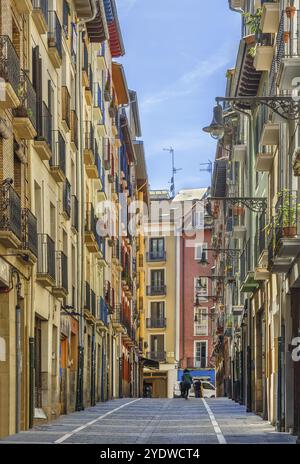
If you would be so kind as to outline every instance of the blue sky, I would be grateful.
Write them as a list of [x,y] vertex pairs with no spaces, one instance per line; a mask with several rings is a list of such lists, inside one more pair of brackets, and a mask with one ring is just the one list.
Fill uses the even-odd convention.
[[211,122],[215,95],[224,95],[226,70],[234,65],[240,36],[240,15],[230,11],[226,0],[212,0],[208,2],[201,0],[117,0],[118,12],[126,51],[126,55],[119,60],[124,65],[129,88],[138,91],[142,130],[151,189],[168,188],[171,175],[171,155],[162,148],[173,146],[175,150],[176,167],[184,169],[176,175],[176,189],[204,187],[210,185],[210,175],[200,171],[200,164],[214,159],[215,143],[208,135],[202,132],[202,127]]

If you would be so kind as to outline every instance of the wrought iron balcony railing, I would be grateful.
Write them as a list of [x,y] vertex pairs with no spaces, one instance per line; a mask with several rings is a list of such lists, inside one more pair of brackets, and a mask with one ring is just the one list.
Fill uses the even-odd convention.
[[67,294],[68,291],[68,259],[66,255],[61,251],[57,251],[56,254],[56,287],[63,289]]
[[90,312],[91,306],[91,292],[90,285],[86,280],[85,285],[85,309],[89,310]]
[[97,228],[96,230],[97,224],[97,219],[95,216],[93,203],[87,203],[86,208],[86,216],[85,231],[93,234],[96,239],[97,235]]
[[29,118],[34,128],[37,129],[37,111],[36,113],[37,105],[37,99],[35,91],[28,75],[23,69],[20,74],[20,77],[18,91],[18,95],[20,102],[20,107],[13,109],[14,118],[15,117]]
[[37,273],[40,275],[47,275],[51,277],[55,281],[56,272],[55,251],[55,244],[48,234],[38,234],[38,254]]
[[105,326],[109,325],[108,324],[108,309],[107,305],[102,297],[101,296],[99,303],[100,308],[99,309],[100,321],[101,319]]
[[1,186],[0,195],[1,193],[0,202],[0,231],[12,232],[20,241],[22,237],[21,216],[21,202],[20,198],[18,194],[13,188],[10,184],[5,183],[5,184]]
[[32,0],[33,9],[36,10],[40,10],[43,15],[45,22],[48,23],[48,0]]
[[52,156],[49,162],[51,167],[53,170],[61,172],[64,177],[66,173],[66,144],[64,139],[60,131],[53,131],[53,135],[54,141],[53,145],[54,149],[52,153]]
[[72,110],[71,113],[70,121],[71,127],[71,141],[75,146],[77,150],[78,148],[78,118],[75,110]]
[[147,353],[147,357],[150,359],[157,361],[162,362],[166,360],[166,352],[164,351],[151,351]]
[[0,39],[0,76],[5,82],[9,83],[12,87],[16,95],[18,95],[18,92],[20,80],[20,75],[21,71],[20,66],[20,61],[16,51],[9,37],[1,34]]
[[91,311],[93,316],[95,317],[97,316],[96,311],[96,295],[94,291],[92,289],[91,292]]
[[148,252],[147,255],[147,260],[148,262],[161,261],[166,261],[166,252],[164,251],[160,251],[162,252]]
[[66,179],[65,183],[64,181],[63,192],[63,210],[69,220],[70,216],[71,218],[71,187],[70,182]]
[[48,23],[49,27],[48,36],[48,46],[51,48],[56,48],[57,51],[61,59],[62,57],[62,28],[56,12],[54,11],[49,11],[48,14]]
[[86,121],[85,124],[84,144],[84,149],[87,150],[92,150],[94,153],[95,148],[95,144],[94,129],[92,124],[90,121]]
[[148,296],[161,296],[166,295],[166,285],[150,285],[146,287],[147,295]]
[[166,328],[167,324],[167,322],[166,318],[147,318],[146,321],[146,327],[150,329],[159,328]]
[[37,119],[37,140],[39,140],[46,141],[49,147],[52,149],[52,116],[45,102],[42,102],[41,114]]
[[23,234],[22,239],[23,249],[28,250],[36,257],[38,256],[38,244],[37,223],[37,219],[29,209],[22,209],[22,228]]

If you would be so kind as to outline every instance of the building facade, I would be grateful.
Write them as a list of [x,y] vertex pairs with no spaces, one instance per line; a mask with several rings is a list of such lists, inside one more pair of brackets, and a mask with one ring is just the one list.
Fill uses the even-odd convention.
[[[296,345],[295,338],[299,335],[298,262],[299,247],[298,184],[298,120],[297,110],[291,97],[292,111],[287,111],[279,98],[291,96],[299,73],[298,21],[300,5],[298,1],[259,2],[229,1],[230,8],[242,15],[242,35],[238,48],[236,66],[227,73],[226,97],[244,97],[243,102],[226,103],[224,115],[228,130],[218,144],[212,189],[212,197],[224,197],[215,220],[215,231],[221,234],[224,247],[238,250],[234,257],[227,253],[225,301],[225,315],[220,334],[215,342],[215,355],[220,377],[220,386],[226,395],[246,405],[248,411],[254,411],[275,425],[278,430],[299,434],[299,361],[291,355]],[[255,105],[244,99],[249,98],[276,97],[276,106],[266,104],[261,100]],[[218,202],[212,200],[212,210]]]
[[115,60],[125,53],[115,0],[52,0],[0,0],[1,89],[0,108],[0,178],[1,186],[0,265],[0,437],[5,436],[108,399],[126,396],[138,396],[141,389],[141,365],[142,349],[139,337],[143,337],[143,290],[137,291],[137,275],[142,282],[143,262],[137,264],[139,235],[128,233],[128,223],[132,204],[147,197],[148,186],[136,93],[128,90],[124,69]]

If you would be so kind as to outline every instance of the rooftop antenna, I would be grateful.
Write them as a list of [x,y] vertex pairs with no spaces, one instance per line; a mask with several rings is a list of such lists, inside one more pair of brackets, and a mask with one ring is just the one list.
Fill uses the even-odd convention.
[[172,175],[170,183],[171,185],[170,190],[172,198],[176,197],[175,196],[175,176],[177,173],[177,172],[182,170],[182,168],[175,168],[175,153],[174,148],[170,147],[171,148],[163,148],[163,151],[167,151],[171,154],[172,158]]
[[211,176],[211,182],[212,180],[212,175],[213,167],[212,169],[213,164],[211,160],[210,160],[206,163],[200,163],[200,166],[205,166],[207,167],[200,168],[200,172],[208,172]]

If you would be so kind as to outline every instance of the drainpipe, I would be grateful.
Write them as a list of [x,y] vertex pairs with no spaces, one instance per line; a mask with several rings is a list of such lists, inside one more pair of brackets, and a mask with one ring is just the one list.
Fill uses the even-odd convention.
[[84,236],[83,238],[84,230],[83,225],[85,209],[84,194],[84,181],[83,144],[83,113],[82,90],[82,36],[83,28],[85,24],[92,21],[97,17],[97,0],[90,0],[90,4],[92,8],[93,13],[91,17],[85,20],[81,20],[76,24],[77,34],[77,61],[76,84],[76,106],[79,123],[79,140],[78,161],[76,164],[76,178],[79,195],[78,194],[79,209],[78,213],[79,217],[79,222],[77,258],[77,273],[78,277],[77,294],[77,299],[78,311],[81,315],[79,319],[78,359],[77,383],[76,400],[76,411],[84,410],[83,399],[83,387],[84,353],[84,326],[83,309],[84,281],[83,277],[84,261]]
[[20,432],[21,403],[21,360],[22,362],[21,353],[21,318],[20,297],[20,293],[21,285],[19,272],[14,268],[12,270],[12,279],[15,275],[16,279],[16,296],[17,300],[15,310],[15,314],[16,320],[15,324],[16,342],[15,340],[16,346],[16,428],[16,433]]

